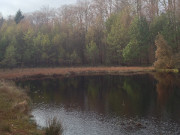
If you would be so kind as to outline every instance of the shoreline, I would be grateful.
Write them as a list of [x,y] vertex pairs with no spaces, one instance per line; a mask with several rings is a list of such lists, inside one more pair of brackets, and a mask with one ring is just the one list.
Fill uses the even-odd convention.
[[153,68],[155,67],[70,67],[64,68],[64,67],[62,68],[24,68],[8,69],[2,70],[4,69],[0,69],[0,77],[1,79],[14,80],[24,78],[35,78],[54,77],[62,77],[84,75],[100,75],[98,74],[116,75],[141,74],[149,73],[157,71]]
[[40,135],[44,134],[44,131],[38,129],[36,124],[35,122],[31,120],[30,109],[30,99],[27,95],[25,91],[18,87],[12,82],[4,81],[0,81],[0,134],[5,135],[32,135],[37,134],[35,135]]

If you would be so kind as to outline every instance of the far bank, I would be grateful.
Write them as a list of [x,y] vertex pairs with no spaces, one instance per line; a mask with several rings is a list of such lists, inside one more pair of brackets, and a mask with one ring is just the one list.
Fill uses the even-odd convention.
[[87,75],[106,74],[115,74],[119,75],[124,74],[139,74],[153,72],[156,70],[152,67],[64,67],[62,68],[25,68],[7,69],[0,69],[0,78],[3,79],[18,79],[23,78],[36,77],[40,78],[45,77],[67,76],[80,75]]

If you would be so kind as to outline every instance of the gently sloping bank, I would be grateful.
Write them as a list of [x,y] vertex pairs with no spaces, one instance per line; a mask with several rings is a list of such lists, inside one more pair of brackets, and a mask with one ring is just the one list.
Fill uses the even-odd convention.
[[29,108],[30,100],[23,90],[20,90],[20,88],[18,88],[12,83],[4,81],[0,81],[0,135],[39,135],[43,134],[43,131],[38,130],[36,125],[31,119],[30,121]]
[[21,69],[5,70],[1,69],[0,72],[0,77],[4,79],[10,79],[29,78],[36,77],[34,78],[43,77],[49,77],[62,76],[81,75],[87,75],[106,74],[133,74],[146,73],[155,71],[156,70],[152,67],[75,67],[77,68],[71,67],[73,68],[27,68]]

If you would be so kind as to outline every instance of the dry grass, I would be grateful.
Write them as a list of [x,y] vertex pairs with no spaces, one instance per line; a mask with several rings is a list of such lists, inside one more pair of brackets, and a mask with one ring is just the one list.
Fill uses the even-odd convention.
[[54,76],[59,75],[57,76],[82,75],[101,74],[101,73],[108,74],[119,74],[136,73],[144,73],[154,71],[154,68],[152,67],[82,67],[80,68],[28,68],[22,69],[4,70],[0,69],[0,77],[4,79],[13,79],[29,77],[36,76],[42,77],[43,76]]
[[47,126],[45,130],[45,135],[61,135],[63,131],[63,129],[61,123],[56,119],[58,118],[53,117],[55,118],[51,119],[47,122]]
[[0,135],[35,135],[42,134],[42,131],[38,131],[36,125],[32,122],[30,122],[30,118],[28,114],[28,108],[30,101],[26,94],[12,83],[8,83],[4,81],[0,81]]

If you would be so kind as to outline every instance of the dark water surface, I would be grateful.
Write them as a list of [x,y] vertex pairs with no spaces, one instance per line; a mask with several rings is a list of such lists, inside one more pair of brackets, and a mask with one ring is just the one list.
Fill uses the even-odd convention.
[[29,95],[33,102],[33,107],[32,114],[39,126],[45,127],[49,119],[55,117],[60,120],[64,129],[64,135],[106,135],[143,134],[153,135],[155,134],[162,135],[160,134],[167,135],[180,134],[180,76],[171,74],[157,74],[155,75],[138,75],[128,76],[110,75],[88,76],[82,76],[56,79],[58,78],[51,79],[18,81],[18,85],[29,89]]

